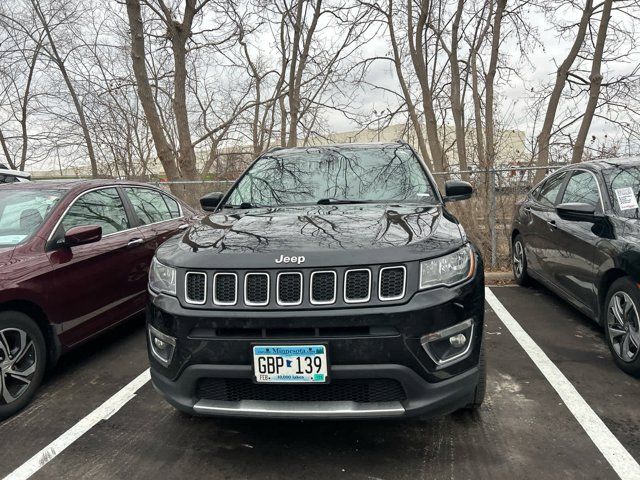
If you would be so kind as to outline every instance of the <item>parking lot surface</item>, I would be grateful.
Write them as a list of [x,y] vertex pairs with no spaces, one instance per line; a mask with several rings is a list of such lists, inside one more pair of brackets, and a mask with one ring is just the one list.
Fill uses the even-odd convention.
[[[485,404],[478,414],[461,412],[427,421],[270,421],[194,418],[178,413],[155,392],[149,381],[116,413],[92,426],[62,451],[51,451],[36,458],[39,463],[32,478],[210,478],[214,479],[257,478],[265,479],[296,478],[379,479],[620,478],[609,461],[536,364],[487,303],[485,328],[488,362],[488,390]],[[18,415],[0,424],[0,477],[21,478],[21,465],[64,434],[147,368],[144,322],[139,318],[82,347],[68,356],[51,372],[33,403]],[[573,386],[617,440],[633,461],[640,461],[640,382],[618,370],[609,356],[601,329],[541,287],[507,287],[492,287],[493,294]]]

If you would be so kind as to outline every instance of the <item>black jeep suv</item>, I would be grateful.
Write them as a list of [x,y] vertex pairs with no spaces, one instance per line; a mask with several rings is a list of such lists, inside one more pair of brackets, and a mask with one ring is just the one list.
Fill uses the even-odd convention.
[[442,198],[429,171],[409,145],[400,142],[390,144],[344,145],[270,150],[257,159],[226,194],[209,194],[200,203],[212,213],[190,229],[166,241],[156,252],[149,278],[148,342],[153,384],[172,405],[191,414],[291,418],[353,418],[443,414],[462,408],[477,408],[484,401],[485,369],[482,341],[484,302],[484,283],[482,259],[444,203],[470,197],[471,185],[457,181],[448,181]]

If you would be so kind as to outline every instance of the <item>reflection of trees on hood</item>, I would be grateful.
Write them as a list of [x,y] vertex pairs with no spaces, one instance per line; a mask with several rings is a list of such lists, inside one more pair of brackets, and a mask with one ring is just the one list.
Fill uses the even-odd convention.
[[430,207],[420,207],[409,213],[401,213],[395,210],[387,210],[379,223],[379,229],[376,237],[377,243],[387,243],[391,245],[397,244],[391,239],[386,239],[390,229],[393,229],[393,235],[399,234],[399,230],[405,232],[407,236],[405,244],[410,244],[415,237],[428,237],[433,229],[433,223],[438,219],[435,214],[424,214],[429,212]]
[[[251,238],[255,240],[253,243],[241,244],[239,249],[253,251],[256,245],[264,244],[268,245],[269,239],[263,235],[236,228],[237,222],[242,216],[247,217],[252,215],[250,214],[243,215],[237,214],[231,215],[223,215],[224,222],[219,222],[213,221],[213,215],[206,217],[198,224],[192,227],[185,235],[183,239],[185,243],[191,247],[195,253],[200,248],[215,248],[224,251],[228,249],[225,240],[229,232],[242,236]],[[215,237],[212,241],[205,243],[200,240]],[[216,231],[212,235],[212,229]]]

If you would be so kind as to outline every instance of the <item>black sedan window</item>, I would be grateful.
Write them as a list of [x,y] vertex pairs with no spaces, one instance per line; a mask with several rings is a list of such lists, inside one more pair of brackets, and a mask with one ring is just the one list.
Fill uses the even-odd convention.
[[640,214],[638,208],[638,203],[640,200],[640,167],[634,166],[604,170],[604,174],[608,189],[611,202],[615,209],[617,214],[629,218],[640,218]]
[[597,208],[601,208],[599,192],[597,182],[593,174],[585,171],[579,171],[574,173],[568,182],[563,196],[562,203],[586,203],[592,205]]
[[551,207],[555,206],[558,194],[566,176],[568,172],[561,172],[549,178],[542,187],[538,196],[537,199],[543,205]]

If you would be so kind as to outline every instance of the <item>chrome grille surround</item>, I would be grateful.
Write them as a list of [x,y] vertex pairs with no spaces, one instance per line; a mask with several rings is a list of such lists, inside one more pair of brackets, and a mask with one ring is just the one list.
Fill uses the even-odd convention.
[[[310,278],[309,299],[310,303],[314,305],[328,305],[332,304],[336,302],[337,294],[337,273],[332,270],[319,270],[312,272]],[[319,274],[333,274],[333,297],[329,300],[314,300],[314,277]]]
[[[184,286],[185,300],[187,303],[197,305],[202,305],[206,303],[207,295],[207,274],[203,272],[188,272],[185,276]],[[200,299],[190,297],[189,292],[189,281],[191,277],[194,277],[199,276],[205,277],[203,279],[203,291],[202,298]]]
[[[402,265],[398,265],[396,266],[391,266],[381,267],[379,271],[378,286],[378,298],[382,301],[390,301],[402,299],[405,295],[406,291],[406,282],[407,276],[406,267]],[[393,270],[402,270],[402,288],[401,293],[397,295],[385,296],[382,294],[383,288],[383,273],[386,271],[390,271]]]
[[365,266],[324,266],[294,269],[230,270],[185,270],[181,282],[183,289],[179,289],[178,296],[185,307],[204,309],[208,308],[276,310],[283,307],[316,308],[338,308],[374,306],[404,302],[418,291],[418,264],[403,263]]
[[[265,272],[250,272],[245,274],[244,279],[244,301],[245,305],[250,306],[268,306],[270,299],[270,275]],[[263,302],[256,302],[249,300],[248,287],[249,289],[249,281],[250,277],[262,277],[266,278],[266,300]]]
[[[236,305],[237,301],[238,281],[238,277],[236,273],[230,272],[216,272],[213,277],[213,304],[220,306],[229,306]],[[218,300],[217,295],[218,294],[217,289],[218,285],[217,284],[219,277],[227,277],[233,277],[234,281],[234,301],[222,301]]]
[[[368,268],[357,268],[355,269],[349,269],[345,271],[344,278],[344,287],[343,291],[344,297],[344,302],[349,304],[358,303],[365,303],[369,301],[371,297],[371,285],[372,279],[371,270]],[[367,272],[368,276],[367,297],[353,297],[349,298],[347,294],[349,286],[349,275],[358,272]]]
[[[276,300],[278,305],[283,306],[296,306],[301,304],[303,299],[303,274],[300,272],[291,272],[285,271],[277,274],[276,289]],[[299,276],[299,293],[298,300],[290,302],[282,300],[280,292],[281,282],[282,277],[287,277],[290,276]]]

